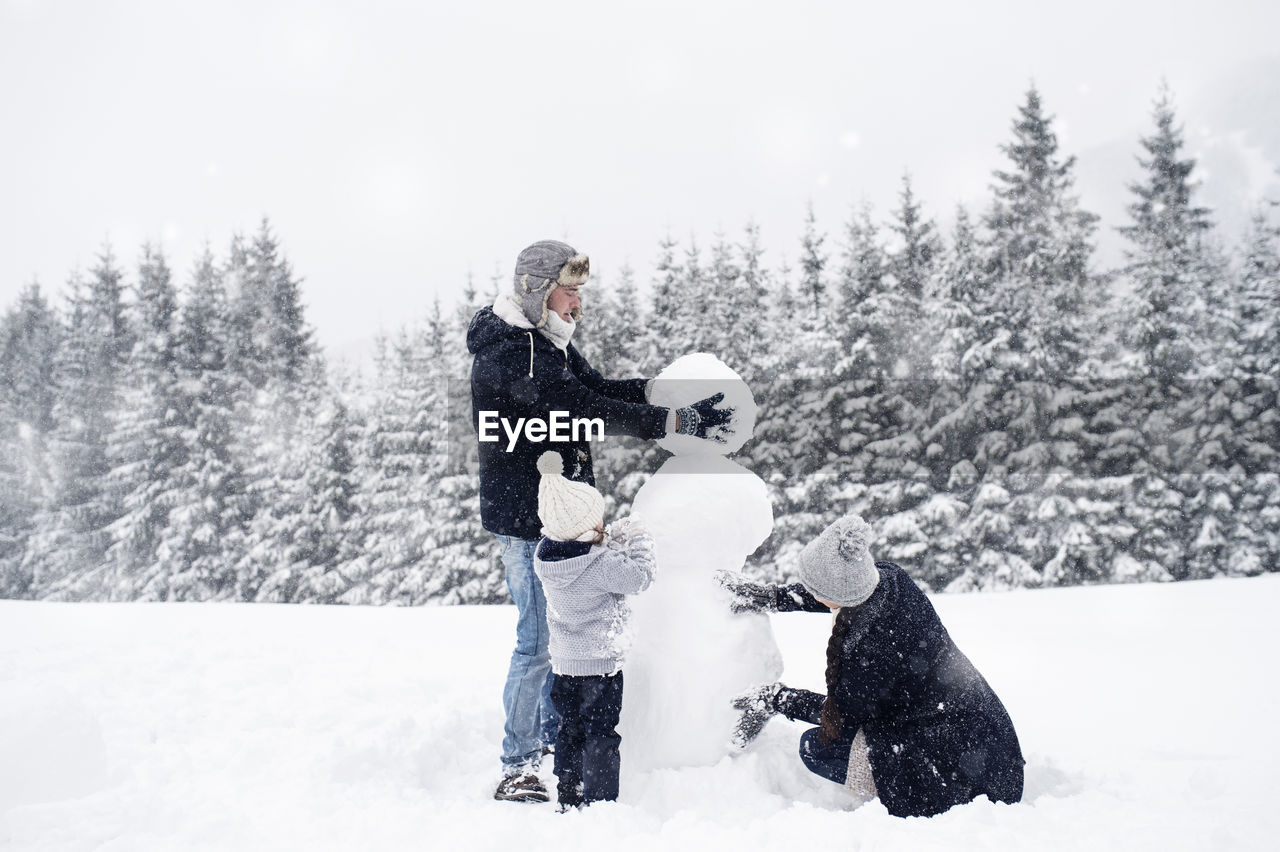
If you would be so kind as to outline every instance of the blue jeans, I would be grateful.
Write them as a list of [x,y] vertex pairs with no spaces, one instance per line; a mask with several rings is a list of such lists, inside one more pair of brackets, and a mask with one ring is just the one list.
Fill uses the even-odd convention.
[[799,751],[803,764],[813,773],[839,784],[844,784],[846,780],[852,741],[838,740],[826,747],[821,744],[818,737],[820,728],[812,728],[801,735]]
[[533,554],[538,542],[497,534],[508,589],[518,611],[516,642],[503,692],[505,716],[502,762],[504,774],[509,776],[534,771],[539,767],[542,747],[554,745],[559,719],[550,697],[552,677],[545,595],[533,567]]

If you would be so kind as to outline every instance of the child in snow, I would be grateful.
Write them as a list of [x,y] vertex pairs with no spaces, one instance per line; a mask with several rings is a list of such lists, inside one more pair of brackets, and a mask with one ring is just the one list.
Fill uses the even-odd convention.
[[603,498],[594,487],[564,478],[562,456],[553,450],[539,456],[538,510],[544,536],[535,550],[534,569],[545,591],[553,679],[550,697],[561,721],[554,752],[560,810],[617,798],[620,765],[618,725],[623,691],[622,665],[627,647],[629,609],[624,596],[641,592],[651,584],[656,568],[652,539],[634,518],[614,522],[606,533],[603,522]]
[[743,694],[734,703],[743,713],[735,738],[740,745],[750,741],[775,713],[817,725],[800,737],[800,757],[808,769],[846,787],[862,801],[877,796],[894,816],[930,816],[985,794],[994,801],[1016,803],[1022,797],[1024,761],[1012,722],[999,698],[966,656],[956,647],[928,599],[904,570],[891,562],[875,562],[870,554],[871,528],[862,518],[852,514],[835,522],[805,547],[799,558],[799,583],[781,587],[760,584],[726,571],[718,579],[733,596],[734,611],[808,611],[837,613],[826,656],[827,695],[773,683]]

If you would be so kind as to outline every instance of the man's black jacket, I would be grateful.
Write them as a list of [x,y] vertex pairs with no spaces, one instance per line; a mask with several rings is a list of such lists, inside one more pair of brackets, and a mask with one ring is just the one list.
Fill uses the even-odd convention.
[[[471,377],[473,425],[479,435],[480,411],[494,411],[514,428],[519,418],[538,418],[548,422],[552,411],[566,412],[568,418],[600,418],[606,433],[653,439],[665,436],[668,409],[645,403],[645,379],[605,380],[570,343],[563,352],[538,331],[512,326],[486,307],[475,314],[467,334],[468,351],[474,356]],[[590,443],[584,440],[559,443],[527,441],[522,433],[509,453],[507,432],[499,425],[497,442],[479,442],[479,467],[482,527],[491,532],[528,539],[539,539],[541,526],[536,509],[539,480],[536,459],[550,448],[561,453],[566,477],[594,485]]]

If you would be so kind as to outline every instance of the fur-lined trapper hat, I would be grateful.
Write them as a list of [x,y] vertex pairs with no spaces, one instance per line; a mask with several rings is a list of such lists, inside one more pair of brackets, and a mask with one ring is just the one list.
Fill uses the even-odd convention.
[[817,598],[844,607],[857,606],[868,599],[879,583],[880,575],[870,552],[873,531],[863,518],[854,514],[835,521],[803,549],[799,558],[799,579],[806,589]]
[[[586,283],[589,273],[589,258],[564,242],[545,240],[537,242],[521,251],[517,259],[514,276],[514,297],[528,320],[537,328],[542,328],[547,322],[547,301],[552,290],[558,286],[577,287]],[[571,315],[576,322],[582,315],[580,308],[575,308]]]

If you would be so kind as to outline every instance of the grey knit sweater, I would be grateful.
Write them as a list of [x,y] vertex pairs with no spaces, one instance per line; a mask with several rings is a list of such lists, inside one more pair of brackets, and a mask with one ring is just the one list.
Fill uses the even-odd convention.
[[610,538],[604,546],[543,538],[535,553],[534,567],[546,594],[552,670],[559,675],[610,675],[620,670],[630,643],[628,624],[630,610],[624,596],[644,591],[650,584],[657,569],[652,537],[641,531],[624,530],[620,535]]

